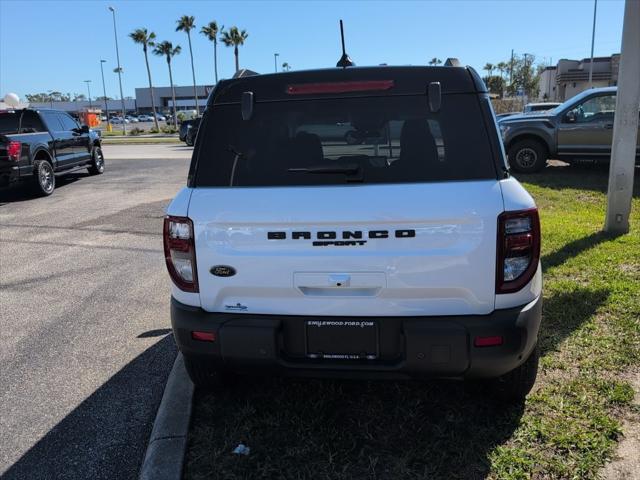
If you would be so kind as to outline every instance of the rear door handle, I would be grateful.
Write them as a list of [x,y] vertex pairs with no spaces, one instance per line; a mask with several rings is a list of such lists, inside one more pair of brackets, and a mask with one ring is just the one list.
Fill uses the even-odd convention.
[[609,123],[611,124],[606,124],[604,125],[605,129],[613,129],[613,123]]

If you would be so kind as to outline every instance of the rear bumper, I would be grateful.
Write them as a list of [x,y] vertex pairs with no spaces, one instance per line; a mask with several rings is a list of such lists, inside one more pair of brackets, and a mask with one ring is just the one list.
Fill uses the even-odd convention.
[[0,162],[0,187],[6,186],[19,180],[20,178],[20,169],[18,165],[12,163],[10,164],[6,162]]
[[[184,355],[208,360],[218,368],[243,373],[268,370],[286,375],[322,377],[404,378],[487,378],[500,376],[514,369],[526,360],[536,344],[541,319],[542,297],[521,307],[495,311],[487,315],[424,317],[371,317],[378,323],[380,356],[374,360],[336,360],[307,358],[305,354],[306,341],[305,324],[307,320],[319,320],[317,317],[212,313],[206,312],[200,308],[184,305],[171,298],[171,319],[175,340]],[[503,345],[488,347],[474,347],[475,337],[502,336]],[[216,340],[212,342],[192,340],[191,331],[213,332]],[[363,320],[363,318],[331,317],[332,320]]]

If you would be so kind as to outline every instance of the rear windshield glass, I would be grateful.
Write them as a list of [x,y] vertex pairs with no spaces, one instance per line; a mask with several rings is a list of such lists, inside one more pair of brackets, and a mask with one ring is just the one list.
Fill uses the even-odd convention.
[[407,183],[497,178],[491,150],[477,97],[471,94],[443,95],[441,110],[431,114],[425,96],[409,96],[302,100],[256,103],[250,120],[242,120],[240,105],[216,105],[209,109],[198,134],[196,186],[282,186],[342,184],[353,182],[362,183]]
[[[5,111],[0,113],[0,133],[5,134],[14,133],[18,133],[18,129],[20,124],[20,133],[33,133],[45,131],[38,114],[33,111]],[[22,121],[20,122],[21,113],[22,115]]]

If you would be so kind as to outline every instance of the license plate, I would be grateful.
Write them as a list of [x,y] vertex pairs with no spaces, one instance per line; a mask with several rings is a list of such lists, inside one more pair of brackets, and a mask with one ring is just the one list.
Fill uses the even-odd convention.
[[376,359],[378,355],[378,330],[376,321],[362,319],[364,320],[306,320],[307,356],[311,358],[343,359],[347,360],[366,359]]

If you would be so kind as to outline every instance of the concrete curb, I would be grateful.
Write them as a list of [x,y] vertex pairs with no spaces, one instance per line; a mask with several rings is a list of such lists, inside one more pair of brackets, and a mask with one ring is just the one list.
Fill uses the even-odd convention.
[[194,387],[186,372],[182,355],[178,353],[176,360],[168,378],[162,399],[156,416],[139,477],[140,480],[181,480],[192,407],[192,402]]

